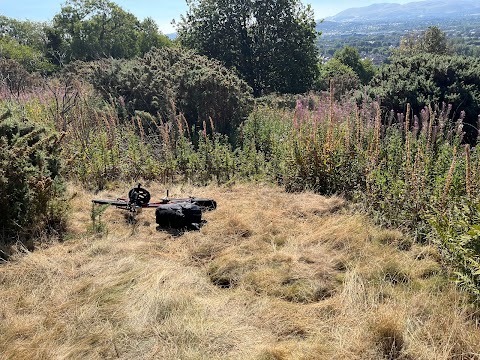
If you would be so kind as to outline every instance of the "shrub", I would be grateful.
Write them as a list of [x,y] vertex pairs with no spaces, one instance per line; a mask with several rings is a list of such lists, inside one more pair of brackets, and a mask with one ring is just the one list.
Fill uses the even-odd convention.
[[252,106],[251,88],[231,71],[227,69],[218,62],[182,49],[165,48],[152,50],[139,60],[103,60],[88,65],[90,72],[89,78],[93,85],[103,96],[108,101],[113,101],[121,108],[125,108],[129,116],[133,116],[136,111],[146,112],[154,116],[158,116],[164,121],[175,121],[175,117],[178,113],[182,113],[187,121],[189,127],[194,126],[201,129],[203,121],[212,122],[216,131],[226,134],[231,134],[247,116]]
[[8,59],[4,59],[0,58],[0,86],[4,85],[12,95],[19,96],[23,92],[27,90],[31,86],[33,82],[33,78],[26,70],[21,64],[14,60]]
[[28,45],[22,44],[12,38],[3,35],[0,39],[0,58],[11,60],[20,63],[29,73],[38,72],[49,74],[54,70],[54,66],[47,60],[42,52]]
[[0,229],[6,242],[16,238],[21,240],[29,238],[43,231],[62,231],[65,224],[64,202],[62,198],[63,190],[62,181],[59,175],[60,168],[59,151],[59,138],[57,134],[26,120],[20,120],[17,116],[12,116],[10,112],[6,112],[0,119]]
[[[171,119],[174,114],[174,109],[172,105],[175,101],[170,82],[167,76],[165,69],[160,68],[154,69],[150,69],[143,64],[140,60],[127,60],[106,59],[94,62],[86,65],[89,80],[106,101],[115,103],[119,110],[119,114],[123,116],[125,121],[134,115],[136,111],[147,112],[154,116],[159,116],[165,120]],[[126,114],[121,112],[126,109]]]
[[462,201],[456,206],[451,207],[447,212],[438,212],[429,219],[434,230],[434,241],[439,247],[445,260],[453,267],[457,282],[460,287],[466,290],[474,297],[477,302],[480,301],[480,204],[468,201]]
[[[472,126],[466,127],[469,142],[473,143],[476,136],[475,128],[480,109],[480,94],[478,90],[480,83],[480,63],[479,59],[456,56],[425,54],[421,54],[413,56],[393,56],[391,63],[382,67],[370,83],[372,95],[381,99],[383,107],[396,112],[405,112],[407,103],[411,104],[413,112],[418,114],[426,106],[444,103],[450,104],[453,109],[464,110],[464,122]],[[461,114],[453,114],[458,117]]]

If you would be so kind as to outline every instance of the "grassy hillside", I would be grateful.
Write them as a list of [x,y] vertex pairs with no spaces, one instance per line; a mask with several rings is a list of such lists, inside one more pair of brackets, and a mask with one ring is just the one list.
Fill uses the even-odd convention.
[[[0,268],[0,359],[70,358],[75,359],[135,358],[152,359],[472,359],[480,358],[480,333],[478,327],[478,316],[442,272],[437,251],[434,247],[417,245],[400,232],[376,228],[365,216],[357,214],[341,197],[326,198],[312,193],[288,194],[279,188],[260,185],[243,185],[201,188],[179,187],[171,189],[171,195],[195,195],[216,198],[218,209],[205,215],[208,222],[199,232],[176,234],[156,230],[153,211],[144,210],[135,226],[125,224],[120,210],[107,209],[101,218],[107,229],[101,234],[89,233],[91,202],[93,197],[115,197],[126,193],[129,187],[124,184],[95,195],[73,185],[68,190],[72,205],[69,228],[72,238],[32,253],[22,254]],[[154,183],[145,185],[156,199],[163,196],[165,189]]]

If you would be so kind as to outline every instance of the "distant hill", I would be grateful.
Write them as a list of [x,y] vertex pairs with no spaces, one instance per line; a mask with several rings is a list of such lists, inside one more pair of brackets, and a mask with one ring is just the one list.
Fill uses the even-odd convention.
[[421,1],[404,4],[384,3],[374,4],[366,7],[352,8],[343,11],[334,16],[326,18],[327,21],[344,22],[386,21],[397,21],[429,19],[456,18],[460,18],[470,16],[480,16],[480,0],[428,0],[426,1]]

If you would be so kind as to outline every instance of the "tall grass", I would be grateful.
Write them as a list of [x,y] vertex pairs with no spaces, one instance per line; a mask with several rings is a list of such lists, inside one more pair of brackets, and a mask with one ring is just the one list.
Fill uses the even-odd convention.
[[[382,115],[380,103],[365,103],[360,106],[350,103],[336,103],[330,98],[318,98],[312,107],[312,100],[298,101],[294,112],[288,117],[271,118],[268,109],[263,121],[290,121],[292,127],[267,124],[266,129],[280,129],[287,144],[276,141],[270,141],[272,148],[258,148],[258,152],[282,154],[283,167],[276,169],[284,186],[291,191],[311,190],[324,194],[341,194],[361,205],[380,223],[389,227],[402,228],[411,233],[420,242],[433,241],[440,247],[446,261],[453,265],[459,283],[478,298],[480,293],[478,230],[480,215],[479,196],[479,155],[477,149],[463,144],[463,115],[456,119],[452,118],[450,107],[426,107],[419,116],[412,114],[408,105],[406,114],[394,114]],[[279,137],[278,133],[269,135],[272,140]],[[256,118],[265,110],[257,109]]]
[[[204,119],[200,127],[189,128],[181,114],[166,119],[139,111],[134,117],[128,118],[126,109],[99,101],[92,89],[78,83],[66,83],[63,87],[53,83],[17,97],[1,96],[2,105],[62,132],[62,156],[66,165],[65,177],[78,180],[89,188],[102,189],[115,180],[155,179],[166,182],[179,181],[203,184],[213,181],[219,183],[249,180],[271,181],[284,186],[287,191],[311,190],[323,194],[339,194],[359,204],[382,225],[407,229],[420,241],[427,241],[429,236],[444,239],[438,243],[445,250],[453,240],[441,236],[450,222],[435,220],[448,218],[455,223],[454,209],[464,203],[470,206],[477,202],[480,186],[480,163],[478,149],[463,146],[463,115],[453,119],[450,106],[425,107],[420,114],[412,114],[409,105],[404,115],[383,111],[379,102],[365,101],[359,105],[352,101],[336,101],[332,95],[326,94],[298,97],[294,109],[259,104],[233,137],[217,134],[212,119]],[[478,261],[476,249],[467,261]],[[454,247],[462,246],[457,240]]]
[[444,210],[454,202],[469,196],[474,197],[478,176],[475,170],[479,166],[477,150],[461,145],[462,138],[461,121],[454,121],[448,117],[448,108],[425,108],[420,118],[411,114],[393,114],[383,115],[379,103],[365,103],[359,106],[353,103],[337,103],[328,97],[316,98],[312,106],[311,99],[299,100],[294,111],[287,115],[271,116],[272,109],[257,109],[247,121],[245,127],[252,123],[263,125],[247,141],[255,142],[257,153],[263,155],[271,168],[274,163],[278,180],[290,191],[312,190],[324,194],[340,194],[361,203],[385,225],[405,228],[416,232],[418,239],[424,239],[426,232],[427,216],[433,209]]
[[[203,183],[214,180],[220,183],[246,179],[267,179],[282,184],[289,191],[311,190],[324,194],[340,194],[363,203],[385,224],[413,229],[426,219],[424,215],[431,208],[445,209],[452,200],[466,197],[475,198],[479,181],[478,150],[462,147],[462,119],[450,119],[450,108],[425,108],[419,118],[408,110],[406,114],[383,113],[378,102],[365,102],[359,106],[353,102],[339,102],[328,94],[298,98],[294,109],[282,109],[269,106],[258,106],[240,128],[235,138],[217,134],[212,119],[204,119],[203,126],[190,129],[181,114],[171,119],[164,119],[140,112],[128,119],[124,110],[105,103],[100,103],[89,87],[65,88],[58,93],[50,86],[15,99],[1,99],[3,105],[63,132],[63,157],[69,166],[65,176],[78,179],[92,187],[103,188],[109,181],[145,178],[167,181],[180,180]],[[59,99],[72,98],[68,105],[59,106]]]

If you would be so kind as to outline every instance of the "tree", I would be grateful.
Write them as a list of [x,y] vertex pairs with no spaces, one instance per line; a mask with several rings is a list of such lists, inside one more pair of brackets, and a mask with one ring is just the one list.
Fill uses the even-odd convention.
[[171,42],[168,37],[161,34],[158,26],[152,18],[148,17],[140,23],[139,32],[138,43],[139,51],[139,55],[143,55],[142,56],[153,48],[159,48],[171,46]]
[[5,59],[17,62],[23,66],[29,73],[36,72],[49,73],[53,71],[53,66],[44,55],[41,51],[37,50],[30,46],[18,43],[15,39],[5,36],[0,38],[0,61]]
[[446,35],[438,26],[430,26],[427,30],[420,32],[413,32],[401,38],[399,49],[396,50],[396,54],[401,55],[412,55],[425,53],[432,54],[445,55],[449,53],[449,49],[447,45],[447,40]]
[[180,42],[203,55],[220,60],[225,66],[236,69],[254,90],[254,94],[258,96],[269,92],[292,93],[304,92],[310,89],[317,75],[318,50],[315,43],[317,35],[312,11],[310,7],[304,7],[299,0],[268,0],[264,1],[246,0],[200,0],[189,2],[189,10],[180,23],[178,29]]
[[27,70],[31,73],[36,71],[44,73],[49,73],[53,71],[53,67],[49,62],[45,55],[46,45],[46,28],[45,24],[31,21],[21,21],[2,16],[0,16],[0,58],[13,60],[21,64]]
[[0,16],[0,37],[11,39],[21,45],[25,45],[30,47],[37,51],[44,52],[46,43],[46,35],[45,30],[46,26],[44,23],[29,21],[22,21],[10,18],[4,16]]
[[161,46],[170,42],[167,38],[159,33],[155,23],[150,18],[141,22],[132,14],[125,11],[114,3],[107,0],[67,0],[60,13],[53,18],[53,27],[47,32],[48,38],[49,53],[58,57],[58,54],[65,52],[66,61],[77,60],[83,60],[88,61],[107,57],[120,58],[131,58],[143,54],[153,46]]
[[361,83],[358,75],[350,66],[346,65],[336,58],[331,58],[327,63],[320,65],[320,70],[319,81],[317,85],[319,90],[330,90],[330,85],[333,86],[335,97],[338,99],[345,94],[360,87]]
[[349,46],[345,46],[343,49],[336,51],[333,58],[337,60],[341,63],[351,68],[359,78],[363,84],[367,84],[372,78],[375,73],[375,70],[370,60],[362,60],[356,48]]
[[448,53],[446,34],[440,30],[440,28],[436,26],[430,26],[425,32],[423,36],[423,51],[432,54],[438,54],[443,55]]

